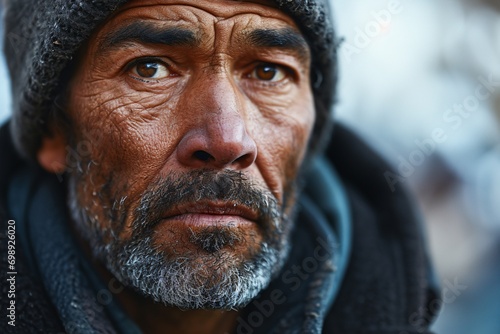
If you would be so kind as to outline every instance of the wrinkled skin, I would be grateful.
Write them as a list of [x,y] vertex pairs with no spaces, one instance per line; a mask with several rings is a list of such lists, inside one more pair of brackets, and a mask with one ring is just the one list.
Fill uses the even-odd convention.
[[[305,154],[315,117],[309,78],[310,54],[293,20],[277,9],[263,2],[163,0],[134,0],[118,10],[92,37],[82,54],[79,66],[71,81],[68,111],[73,136],[69,138],[61,134],[45,139],[38,156],[40,162],[46,169],[53,170],[54,161],[66,162],[66,143],[75,148],[84,142],[89,144],[88,154],[81,157],[79,171],[68,171],[73,174],[76,202],[85,209],[91,224],[103,231],[102,242],[127,242],[133,235],[136,212],[145,193],[162,179],[195,171],[209,170],[215,173],[231,170],[239,173],[255,187],[272,196],[285,215],[293,207],[294,197],[290,193]],[[258,212],[243,205],[226,202],[208,201],[201,208],[192,203],[179,209],[175,216],[166,217],[152,227],[152,243],[169,258],[187,254],[204,259],[196,264],[203,266],[210,255],[197,243],[189,243],[189,234],[205,227],[231,229],[245,238],[220,251],[242,263],[259,252],[266,233],[266,226],[258,222]],[[204,326],[206,333],[232,329],[235,315],[228,312],[191,311],[183,313],[169,324],[164,318],[162,330],[168,327],[178,333],[190,331],[186,318],[198,319],[194,326]],[[184,42],[171,45],[135,39],[120,43],[115,33],[133,22],[146,22],[157,30],[181,29]],[[126,309],[145,331],[152,330],[161,312],[157,310],[146,316],[139,311],[149,300],[125,295],[122,300]],[[295,31],[293,47],[261,45],[249,36],[251,31],[260,30]]]

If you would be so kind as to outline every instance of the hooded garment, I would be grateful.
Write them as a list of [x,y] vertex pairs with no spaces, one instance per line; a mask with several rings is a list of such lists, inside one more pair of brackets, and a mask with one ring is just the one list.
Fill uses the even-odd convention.
[[[324,156],[315,158],[305,182],[305,188],[299,200],[299,212],[290,242],[292,249],[284,268],[265,290],[241,312],[235,333],[372,334],[408,334],[429,333],[428,328],[434,316],[437,295],[419,220],[403,189],[398,187],[392,192],[383,175],[391,169],[358,138],[341,126],[336,126],[332,139]],[[25,162],[16,152],[10,139],[8,124],[0,130],[0,151],[2,155],[0,178],[1,201],[0,206],[0,276],[2,298],[0,304],[3,320],[10,301],[5,297],[9,292],[7,258],[7,221],[16,220],[16,327],[9,326],[5,320],[0,323],[0,333],[140,333],[139,327],[121,310],[115,295],[121,289],[118,281],[103,282],[96,274],[71,234],[65,198],[65,185],[54,175],[48,174],[35,165]]]
[[[309,173],[305,179],[305,188],[300,197],[296,227],[290,239],[291,254],[283,269],[265,290],[241,312],[235,333],[274,333],[407,334],[428,333],[428,326],[434,315],[432,306],[437,301],[419,219],[403,189],[398,186],[392,192],[383,175],[391,169],[353,133],[338,125],[331,136],[332,121],[328,114],[334,101],[336,70],[336,43],[327,0],[275,0],[276,5],[293,18],[307,40],[312,53],[311,78],[317,116],[310,147]],[[2,319],[0,333],[138,333],[139,329],[121,308],[115,297],[119,290],[113,282],[102,282],[71,235],[66,203],[65,183],[43,171],[33,162],[42,137],[48,133],[58,91],[67,83],[63,79],[76,54],[98,25],[126,0],[6,0],[4,50],[12,83],[13,99],[13,117],[0,129],[0,274]],[[8,260],[8,220],[16,220],[15,275],[9,273]],[[11,297],[5,298],[9,293],[12,279],[16,281],[15,302],[15,328],[5,321]]]

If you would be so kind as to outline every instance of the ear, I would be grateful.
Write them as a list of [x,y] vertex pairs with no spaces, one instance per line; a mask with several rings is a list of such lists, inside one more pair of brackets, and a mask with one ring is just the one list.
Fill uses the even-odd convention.
[[52,173],[61,174],[65,171],[66,167],[66,141],[64,136],[59,132],[54,132],[52,135],[43,137],[41,146],[37,153],[37,159],[39,164],[47,171]]

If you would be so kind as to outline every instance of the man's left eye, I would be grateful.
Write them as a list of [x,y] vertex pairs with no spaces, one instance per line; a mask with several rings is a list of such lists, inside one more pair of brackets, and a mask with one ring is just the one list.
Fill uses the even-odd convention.
[[161,79],[169,76],[170,72],[167,66],[157,61],[145,61],[135,64],[132,68],[132,73],[137,76],[141,78],[150,79]]
[[286,70],[281,66],[276,65],[272,64],[261,64],[256,66],[250,74],[249,77],[258,80],[266,81],[271,82],[277,82],[282,80],[286,78],[287,74]]

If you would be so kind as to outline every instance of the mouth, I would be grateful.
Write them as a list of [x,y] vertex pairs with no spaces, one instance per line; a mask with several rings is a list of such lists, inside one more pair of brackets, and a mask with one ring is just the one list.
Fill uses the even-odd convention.
[[164,215],[163,222],[177,222],[184,223],[191,226],[236,226],[252,224],[257,224],[259,219],[259,214],[254,210],[242,204],[234,202],[211,202],[199,201],[201,202],[182,204],[177,206],[172,210]]

